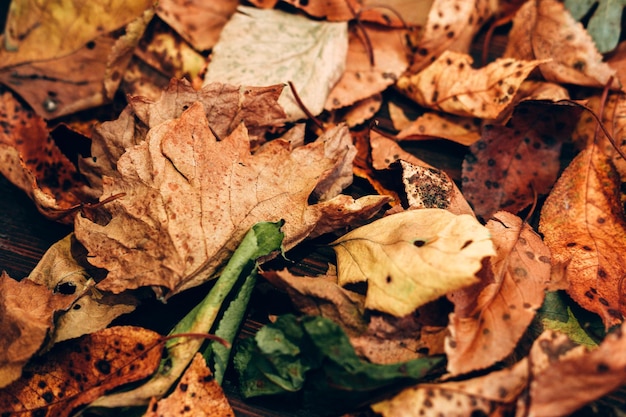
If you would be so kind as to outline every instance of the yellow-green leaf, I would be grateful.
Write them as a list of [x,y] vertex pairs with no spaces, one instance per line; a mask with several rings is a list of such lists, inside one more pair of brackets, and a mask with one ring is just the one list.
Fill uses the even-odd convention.
[[367,281],[368,287],[365,304],[367,308],[383,311],[398,316],[403,316],[451,291],[473,284],[477,281],[475,274],[481,267],[481,259],[495,254],[489,231],[470,215],[455,215],[443,209],[419,209],[391,215],[352,231],[334,242],[333,247],[337,256],[338,280],[341,285]]

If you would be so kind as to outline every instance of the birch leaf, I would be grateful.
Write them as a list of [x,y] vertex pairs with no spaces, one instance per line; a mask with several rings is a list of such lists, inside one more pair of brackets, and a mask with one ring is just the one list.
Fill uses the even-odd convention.
[[338,283],[342,285],[359,282],[368,282],[368,287],[365,304],[366,308],[378,310],[397,316],[409,315],[417,308],[450,292],[477,282],[475,274],[480,268],[482,258],[495,254],[489,232],[470,215],[455,215],[443,209],[419,209],[390,215],[346,234],[331,244],[337,255],[338,273]]
[[406,95],[421,105],[433,109],[446,112],[460,116],[464,116],[495,119],[512,101],[522,82],[541,61],[522,61],[511,59],[499,59],[482,68],[476,69],[472,68],[473,59],[468,55],[449,51],[445,51],[436,61],[417,74],[410,74],[404,75],[397,81],[397,87]]
[[[332,87],[340,78],[344,70],[348,46],[347,24],[343,22],[334,22],[315,21],[299,16],[275,10],[263,10],[241,6],[225,26],[218,42],[213,49],[212,58],[205,79],[205,84],[213,82],[222,82],[238,85],[265,86],[292,81],[305,106],[314,114],[318,114],[323,110],[326,99]],[[306,117],[289,91],[285,90],[279,101],[285,110],[289,122]]]
[[592,145],[577,155],[563,173],[545,202],[541,214],[539,229],[552,253],[553,263],[566,265],[565,274],[569,283],[568,294],[581,306],[600,315],[607,328],[621,322],[626,312],[622,282],[626,272],[626,223],[619,193],[620,187],[619,179],[609,159],[600,151],[596,145]]

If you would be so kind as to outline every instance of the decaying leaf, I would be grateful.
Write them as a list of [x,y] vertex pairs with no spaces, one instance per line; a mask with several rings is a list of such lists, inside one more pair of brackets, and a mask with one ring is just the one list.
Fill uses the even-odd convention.
[[469,53],[470,46],[474,36],[487,21],[495,11],[493,9],[494,3],[484,0],[461,1],[455,0],[435,0],[430,7],[426,24],[423,33],[418,32],[416,36],[410,37],[410,41],[416,52],[413,57],[413,61],[410,68],[410,73],[415,73],[421,70],[446,51],[453,51],[461,53]]
[[235,11],[239,2],[235,0],[219,1],[202,1],[196,0],[192,1],[184,0],[159,0],[156,9],[157,15],[165,21],[198,51],[208,50],[214,46],[218,39],[222,29],[228,20]]
[[626,348],[626,325],[623,325],[607,336],[597,348],[589,351],[582,346],[578,346],[562,334],[546,330],[534,343],[529,356],[532,366],[531,371],[533,375],[530,385],[530,398],[529,415],[541,417],[569,415],[583,406],[618,388],[626,383],[626,356],[624,352]]
[[575,124],[579,111],[575,107],[553,105],[540,102],[527,102],[517,106],[512,118],[506,126],[487,124],[482,128],[482,139],[470,146],[470,152],[465,157],[463,164],[462,191],[479,217],[488,218],[500,209],[516,213],[533,203],[536,194],[547,194],[556,180],[560,169],[559,159],[562,143],[569,138]]
[[95,282],[90,272],[97,276],[100,271],[90,270],[86,260],[79,261],[81,246],[71,234],[50,247],[26,279],[45,286],[56,294],[72,295],[74,299],[71,309],[57,315],[55,326],[49,342],[50,345],[65,340],[77,337],[103,329],[116,318],[121,315],[133,311],[138,303],[137,299],[129,294],[122,294],[114,295],[94,290]]
[[[603,62],[603,57],[597,50],[593,41],[587,32],[580,23],[573,19],[562,3],[556,0],[527,1],[516,13],[504,56],[524,60],[545,60],[539,65],[539,69],[546,80],[558,83],[565,83],[597,87],[603,87],[616,72],[609,65]],[[619,80],[614,79],[613,88],[619,88]]]
[[0,391],[0,413],[11,415],[46,415],[66,417],[76,408],[89,403],[110,389],[142,379],[154,372],[160,361],[163,343],[161,335],[146,329],[135,327],[112,327],[56,346],[40,361],[30,363],[26,369],[23,377]]
[[0,341],[0,388],[8,385],[19,378],[22,372],[22,368],[33,355],[40,350],[46,338],[54,325],[54,314],[67,309],[71,306],[75,298],[74,296],[54,293],[44,286],[32,282],[28,280],[16,281],[3,272],[0,276],[0,333],[2,337]]
[[87,7],[79,1],[49,1],[42,3],[25,0],[12,2],[0,52],[0,80],[19,93],[38,114],[47,117],[56,117],[99,105],[111,100],[121,80],[123,72],[131,57],[134,48],[154,13],[152,9],[153,0],[140,0],[130,5],[123,1],[91,2]]
[[524,359],[510,368],[492,372],[486,375],[463,381],[445,382],[437,384],[422,384],[406,389],[391,399],[377,403],[372,406],[373,410],[385,417],[401,417],[417,415],[427,417],[447,416],[462,417],[473,415],[505,416],[513,414],[516,408],[517,398],[527,386],[529,376],[528,367],[528,361]]
[[[213,49],[212,58],[205,79],[205,84],[213,82],[223,82],[238,85],[265,86],[292,81],[305,106],[314,114],[318,114],[323,110],[329,91],[342,75],[344,69],[348,46],[347,23],[315,21],[303,17],[275,10],[261,10],[249,7],[240,6],[223,29],[220,39]],[[294,121],[306,117],[290,91],[285,90],[279,101],[287,115],[287,120]]]
[[234,417],[235,415],[222,389],[214,379],[202,355],[197,353],[175,389],[168,397],[158,400],[154,397],[143,417],[175,416],[186,417]]
[[522,61],[509,58],[502,58],[479,69],[472,68],[472,59],[469,55],[449,51],[445,51],[439,58],[421,72],[405,74],[398,81],[396,85],[403,93],[421,105],[426,107],[460,116],[464,116],[495,119],[512,101],[520,85],[533,69],[543,61],[536,60]]
[[484,268],[479,274],[481,282],[465,290],[460,290],[449,294],[449,298],[455,305],[455,311],[450,317],[449,331],[450,335],[445,346],[448,359],[448,371],[454,375],[462,374],[479,369],[487,368],[511,353],[535,316],[535,311],[542,306],[546,283],[550,278],[550,252],[537,234],[517,217],[507,212],[499,212],[485,225],[491,234],[497,254],[489,259],[489,267]]
[[397,136],[398,140],[414,140],[440,138],[445,139],[468,146],[472,144],[480,139],[479,126],[476,118],[462,117],[456,116],[443,113],[427,112],[415,120],[409,123],[401,129]]
[[583,307],[600,315],[607,328],[621,322],[626,312],[624,301],[625,296],[622,282],[626,272],[626,224],[619,194],[619,179],[610,161],[595,145],[591,145],[576,156],[560,177],[551,193],[546,200],[542,209],[539,230],[544,236],[544,241],[551,251],[554,265],[560,263],[566,265],[565,275],[570,284],[567,293]]
[[338,276],[340,285],[359,282],[368,282],[368,287],[365,304],[367,308],[381,311],[397,316],[402,316],[412,313],[415,309],[452,291],[476,283],[475,273],[481,268],[481,259],[495,254],[488,231],[470,215],[455,215],[443,209],[417,209],[390,215],[346,234],[331,244],[337,255]]
[[[329,93],[324,109],[331,110],[347,106],[381,92],[394,83],[408,66],[408,61],[403,40],[403,30],[382,28],[372,25],[361,25],[350,30],[348,50],[346,60],[346,66],[342,76]],[[364,35],[368,37],[368,43],[363,39]],[[373,53],[371,62],[369,52]]]

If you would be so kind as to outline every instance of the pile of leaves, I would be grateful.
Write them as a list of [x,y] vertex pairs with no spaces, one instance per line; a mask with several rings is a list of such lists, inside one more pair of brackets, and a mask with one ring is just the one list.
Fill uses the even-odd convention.
[[[232,369],[242,397],[280,397],[322,416],[361,412],[386,416],[425,415],[568,415],[584,407],[623,416],[626,405],[610,396],[626,384],[626,289],[626,223],[624,214],[626,42],[620,43],[620,21],[601,19],[622,14],[623,2],[529,1],[449,0],[372,2],[368,0],[211,2],[170,0],[10,2],[0,52],[0,172],[30,197],[43,216],[74,226],[71,234],[51,247],[28,277],[18,282],[3,272],[0,283],[0,414],[66,416],[79,412],[103,415],[131,409],[138,415],[234,415],[220,384]],[[152,299],[169,302],[198,291],[207,292],[165,336],[143,327],[111,324]],[[250,338],[237,338],[252,296],[260,306],[269,288],[288,297],[293,313],[273,316]],[[460,171],[432,166],[405,149],[423,139],[444,149],[464,149]],[[289,254],[318,248],[330,250],[321,275],[300,276]],[[506,46],[475,61],[470,54],[479,33],[487,48],[494,32],[506,38]]]

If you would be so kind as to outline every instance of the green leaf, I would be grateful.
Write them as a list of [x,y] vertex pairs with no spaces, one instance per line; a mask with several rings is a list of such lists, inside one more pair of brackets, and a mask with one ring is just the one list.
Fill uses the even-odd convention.
[[235,367],[239,375],[240,389],[244,397],[248,398],[263,395],[302,391],[307,407],[315,407],[325,411],[346,408],[359,402],[366,401],[377,391],[401,383],[416,382],[431,373],[435,367],[443,362],[443,357],[431,357],[384,365],[371,363],[358,357],[341,327],[329,319],[318,316],[307,316],[300,318],[290,315],[286,315],[265,326],[255,336],[238,345],[234,360]]
[[[243,317],[249,296],[238,297],[232,292],[243,287],[239,285],[243,281],[244,291],[251,291],[249,280],[256,279],[257,259],[280,249],[284,235],[280,230],[283,222],[272,223],[262,222],[254,225],[246,235],[206,297],[197,305],[170,331],[170,335],[185,333],[208,333],[214,326],[221,312],[225,310],[225,319],[221,332],[232,342]],[[166,344],[167,355],[162,360],[158,371],[149,381],[136,389],[103,397],[91,404],[94,406],[115,407],[145,404],[153,397],[162,397],[182,374],[195,354],[205,341],[201,338],[182,337],[170,339]],[[230,350],[222,350],[216,355],[221,379],[230,354]],[[233,300],[234,306],[223,307],[229,298]]]
[[565,6],[575,19],[579,20],[588,14],[592,7],[598,2],[598,6],[589,20],[587,27],[587,31],[593,39],[600,53],[605,53],[611,51],[616,47],[619,41],[621,29],[621,18],[623,9],[626,5],[626,0],[565,0]]

